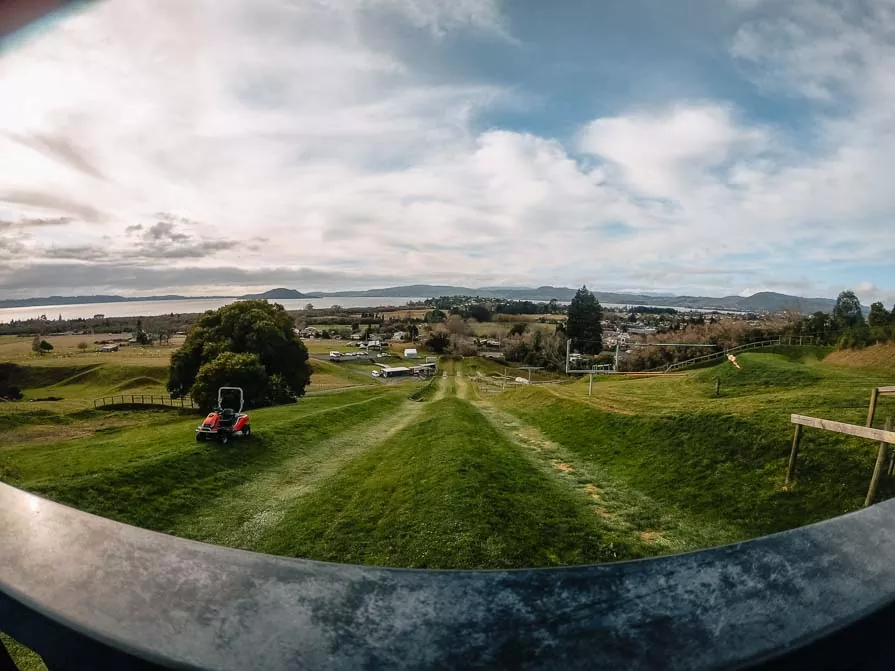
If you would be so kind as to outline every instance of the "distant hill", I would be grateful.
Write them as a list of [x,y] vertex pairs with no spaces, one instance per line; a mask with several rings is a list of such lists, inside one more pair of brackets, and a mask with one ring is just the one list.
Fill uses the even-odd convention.
[[[516,287],[485,287],[477,288],[442,285],[416,284],[359,291],[317,292],[303,293],[294,289],[276,288],[260,293],[243,295],[237,298],[281,300],[331,297],[430,298],[451,295],[462,295],[515,300],[547,301],[551,300],[570,301],[577,290],[566,287],[541,286],[536,288]],[[594,291],[597,298],[604,304],[636,305],[759,312],[776,312],[788,310],[809,314],[818,311],[830,312],[835,304],[834,299],[820,298],[805,298],[772,292],[760,292],[748,297],[737,296],[713,297],[636,294]],[[91,295],[87,296],[56,296],[0,300],[0,308],[148,301],[232,298],[234,296],[191,296],[171,295],[132,297],[113,295]]]
[[293,289],[281,288],[277,288],[256,294],[248,294],[240,296],[241,299],[274,299],[279,300],[313,298],[321,297],[324,295],[318,292],[308,293],[303,293]]
[[[790,310],[808,314],[817,311],[830,312],[835,304],[835,299],[821,298],[806,298],[771,292],[760,292],[748,297],[738,296],[714,297],[684,296],[650,294],[636,294],[594,291],[596,297],[603,303],[627,305],[649,305],[663,307],[676,307],[741,311],[770,312]],[[542,286],[535,288],[508,288],[488,287],[476,288],[442,285],[407,285],[360,291],[347,291],[324,294],[328,297],[410,297],[429,298],[450,295],[464,295],[517,300],[545,301],[549,300],[570,301],[577,290],[565,287]]]
[[231,298],[227,296],[193,296],[167,295],[132,297],[113,295],[89,295],[85,296],[55,296],[0,300],[0,308],[67,305],[80,304],[130,302],[139,301],[188,300],[202,299]]

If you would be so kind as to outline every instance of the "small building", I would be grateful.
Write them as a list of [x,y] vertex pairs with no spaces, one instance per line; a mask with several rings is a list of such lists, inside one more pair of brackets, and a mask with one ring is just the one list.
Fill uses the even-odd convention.
[[437,363],[427,363],[411,367],[411,372],[413,376],[427,377],[435,374],[437,367]]
[[397,331],[392,335],[391,340],[398,342],[403,341],[407,339],[408,333],[404,331]]
[[101,347],[96,350],[98,352],[115,352],[119,351],[120,344],[108,344],[110,345],[105,345]]
[[93,314],[93,319],[98,320],[106,319],[104,314],[95,314],[94,316]]
[[318,329],[309,326],[302,329],[299,333],[301,338],[314,338],[319,336],[319,332]]
[[416,348],[405,348],[402,355],[406,358],[414,359],[420,357]]
[[350,339],[356,341],[361,340],[364,336],[360,333],[353,333],[350,335]]
[[373,373],[378,373],[378,377],[386,378],[393,377],[403,377],[412,375],[412,369],[408,367],[384,367]]

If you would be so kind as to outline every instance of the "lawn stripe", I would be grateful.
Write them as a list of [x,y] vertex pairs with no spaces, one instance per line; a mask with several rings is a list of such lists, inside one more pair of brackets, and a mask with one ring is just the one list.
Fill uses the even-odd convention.
[[642,555],[638,549],[604,536],[590,511],[577,499],[519,455],[519,447],[504,438],[474,405],[460,399],[450,397],[426,403],[420,417],[388,440],[357,457],[293,508],[259,539],[257,550],[318,559],[394,566],[444,568],[488,568],[542,566],[610,560]]
[[372,417],[387,413],[404,402],[404,393],[399,392],[381,393],[373,398],[303,415],[293,419],[258,427],[250,440],[235,440],[225,447],[214,443],[196,443],[191,434],[169,436],[174,443],[172,451],[163,457],[89,475],[50,483],[36,483],[27,488],[57,500],[97,514],[160,531],[172,531],[180,520],[211,500],[263,470],[273,468],[310,444],[321,441],[349,427],[363,423]]
[[336,435],[317,443],[295,446],[294,455],[261,472],[246,482],[224,493],[198,510],[194,515],[183,519],[173,531],[178,535],[239,548],[254,549],[259,539],[269,528],[278,524],[289,508],[294,506],[297,500],[309,494],[353,459],[398,432],[418,415],[423,407],[420,403],[406,401],[391,414],[391,405],[381,407],[382,413],[368,418],[362,427],[349,426]]

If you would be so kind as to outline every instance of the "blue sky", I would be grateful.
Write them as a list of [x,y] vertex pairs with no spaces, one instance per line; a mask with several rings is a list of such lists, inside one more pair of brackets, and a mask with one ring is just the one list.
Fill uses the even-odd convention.
[[482,285],[581,285],[599,289],[721,295],[770,290],[825,297],[853,287],[865,302],[895,303],[895,272],[892,215],[895,210],[895,2],[835,0],[629,0],[625,2],[456,0],[227,0],[212,4],[118,0],[93,3],[0,51],[0,99],[0,149],[0,295],[173,292],[195,294],[285,285],[306,290],[364,288],[403,283]]

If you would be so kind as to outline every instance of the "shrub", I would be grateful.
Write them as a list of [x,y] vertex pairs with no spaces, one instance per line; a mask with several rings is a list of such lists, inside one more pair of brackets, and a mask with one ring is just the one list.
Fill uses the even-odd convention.
[[191,395],[202,410],[206,411],[216,406],[219,387],[227,386],[242,387],[246,406],[259,406],[267,403],[269,387],[268,386],[269,378],[258,356],[256,354],[224,352],[211,361],[202,365],[193,384]]

